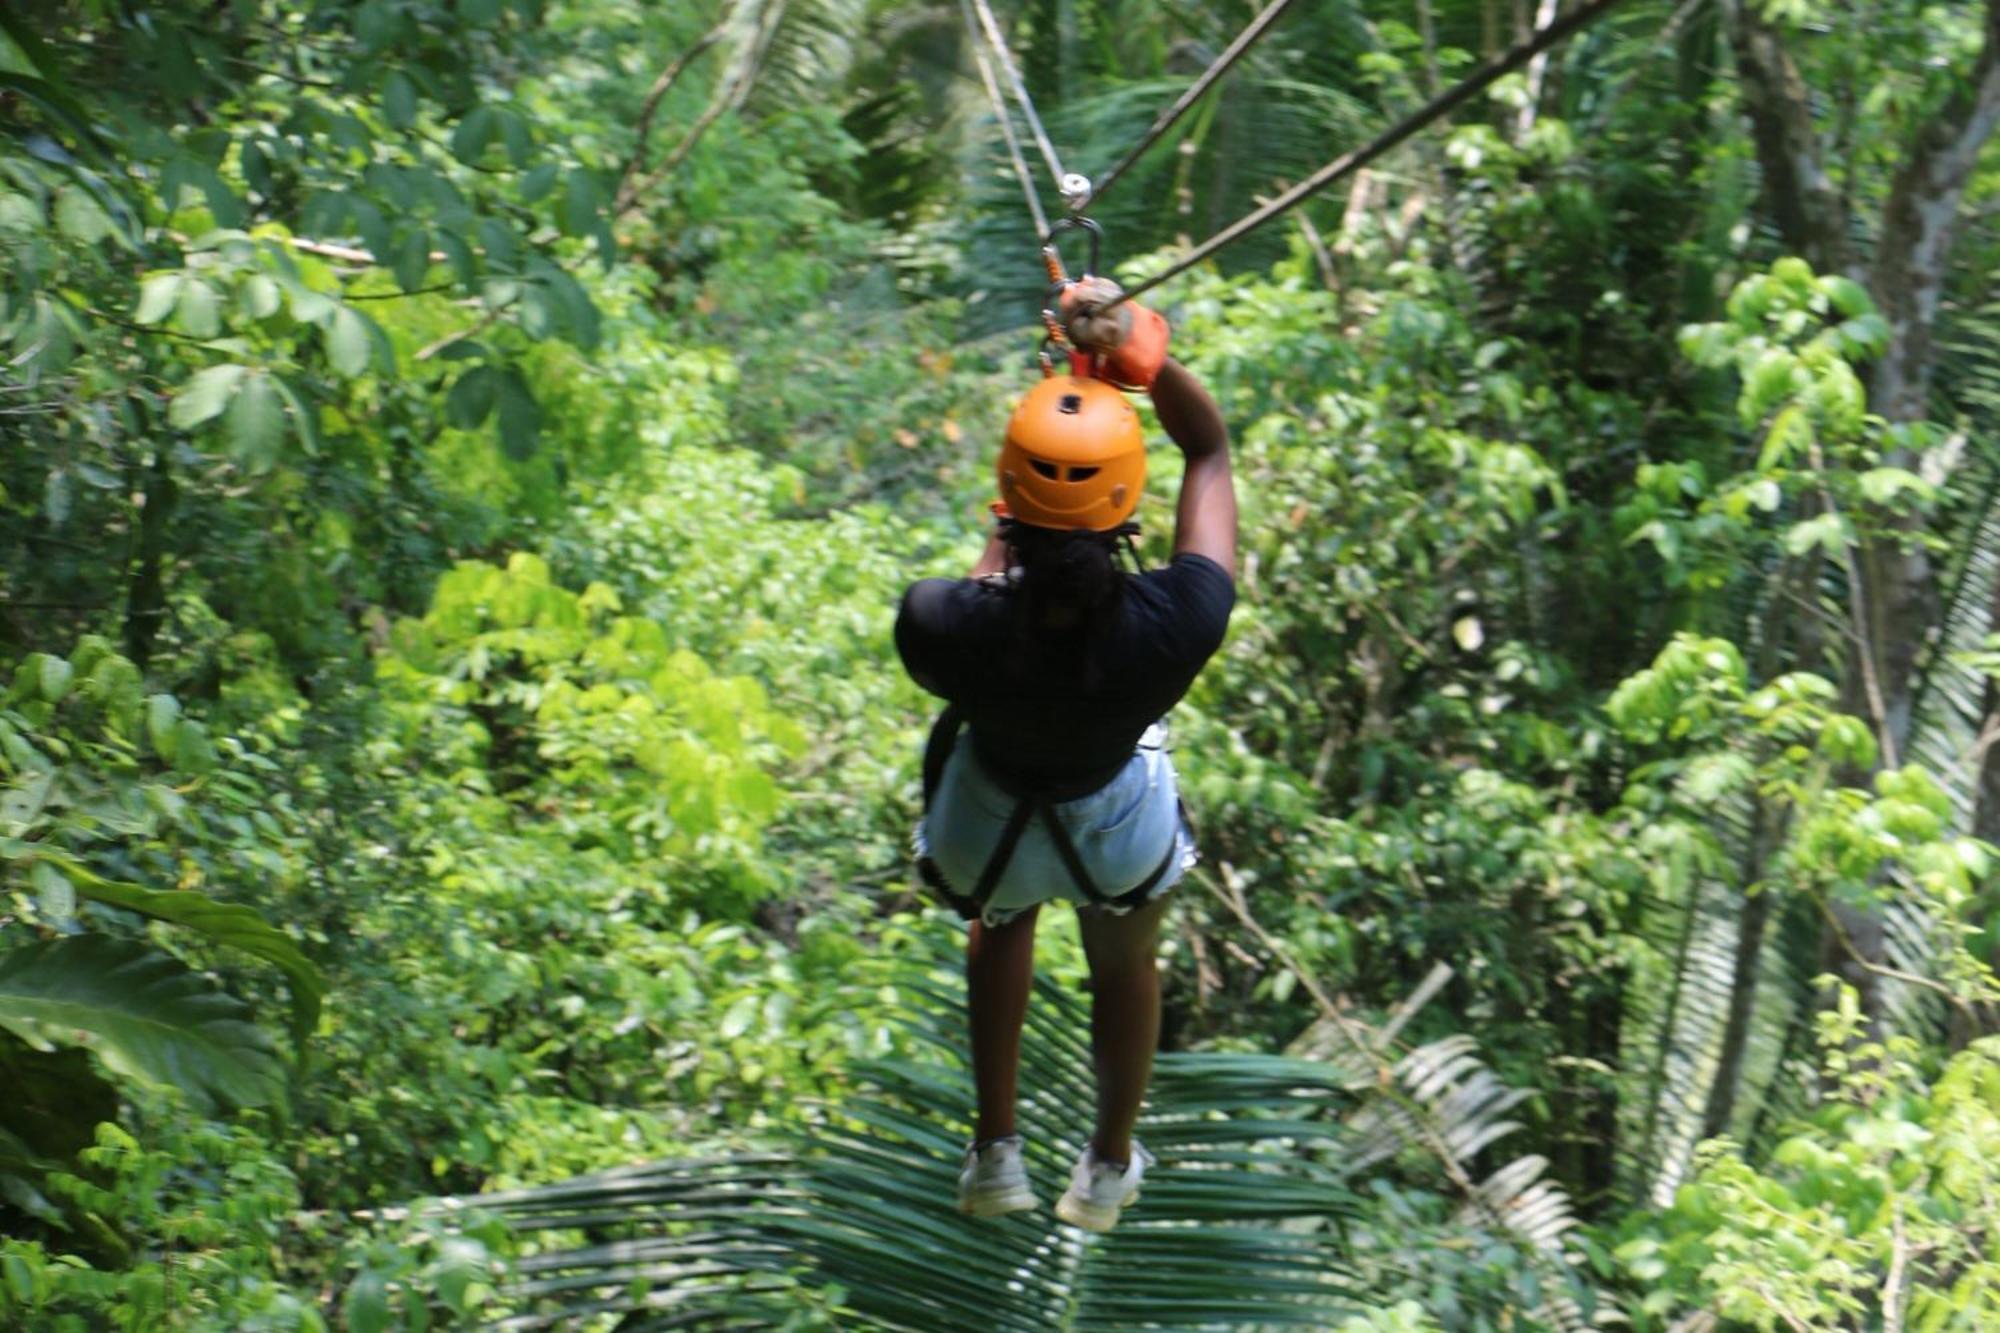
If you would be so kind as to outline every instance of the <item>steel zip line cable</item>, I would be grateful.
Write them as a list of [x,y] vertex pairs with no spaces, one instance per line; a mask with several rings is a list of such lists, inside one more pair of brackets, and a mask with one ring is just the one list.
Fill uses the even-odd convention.
[[1063,192],[1066,174],[1042,125],[989,6],[987,0],[970,0],[978,14],[981,25],[997,57],[1028,123],[1041,153],[1051,172],[1059,194]]
[[1176,101],[1161,112],[1135,145],[1094,183],[1090,203],[1099,201],[1115,181],[1218,82],[1290,5],[1293,0],[1272,0]]
[[1133,287],[1103,308],[1109,310],[1146,292],[1195,265],[1319,191],[1370,162],[1463,103],[1500,78],[1604,15],[1623,0],[1592,0],[1534,34],[1531,38],[1502,54],[1359,149],[1337,158],[1269,203],[1219,231],[1162,272]]
[[1011,160],[1036,228],[1037,240],[1046,237],[1050,228],[1032,180],[1032,175],[1022,154],[1009,111],[995,80],[990,65],[975,29],[976,23],[969,0],[960,1],[979,75],[1001,130]]

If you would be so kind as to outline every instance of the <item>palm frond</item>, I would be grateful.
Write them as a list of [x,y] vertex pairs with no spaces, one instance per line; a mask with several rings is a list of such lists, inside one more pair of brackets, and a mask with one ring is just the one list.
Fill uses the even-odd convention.
[[[1342,1062],[1243,1053],[1172,1053],[1161,1056],[1139,1137],[1157,1158],[1141,1201],[1114,1232],[1099,1237],[1052,1223],[1039,1212],[986,1223],[960,1217],[952,1202],[970,1090],[956,1051],[961,998],[921,985],[904,988],[917,1002],[904,1018],[924,1058],[870,1062],[857,1071],[857,1093],[821,1128],[770,1153],[636,1166],[537,1188],[450,1202],[499,1214],[537,1252],[520,1262],[510,1296],[524,1308],[505,1327],[531,1330],[595,1314],[622,1314],[621,1328],[665,1327],[706,1320],[748,1327],[814,1298],[858,1325],[895,1329],[1325,1327],[1371,1303],[1346,1255],[1345,1232],[1368,1224],[1372,1177],[1399,1147],[1427,1146],[1452,1166],[1468,1229],[1525,1245],[1547,1269],[1540,1327],[1583,1327],[1560,1246],[1571,1221],[1567,1197],[1544,1179],[1541,1158],[1521,1158],[1476,1181],[1469,1164],[1513,1125],[1504,1116],[1524,1095],[1501,1085],[1461,1037],[1422,1047],[1397,1062],[1390,1086],[1365,1071],[1384,1042],[1355,1024],[1357,1045]],[[1024,1038],[1021,1118],[1031,1176],[1048,1189],[1063,1181],[1092,1119],[1087,1013],[1077,998],[1042,980]]]

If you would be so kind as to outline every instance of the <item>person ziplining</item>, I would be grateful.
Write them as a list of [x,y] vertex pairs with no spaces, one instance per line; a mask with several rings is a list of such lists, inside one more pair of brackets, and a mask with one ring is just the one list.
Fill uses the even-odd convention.
[[[976,1117],[956,1186],[959,1210],[985,1218],[1036,1208],[1014,1119],[1020,1046],[1032,978],[1034,929],[1042,904],[1060,898],[1074,903],[1092,982],[1092,1049],[1096,1078],[1095,1126],[1054,1209],[1062,1221],[1107,1231],[1136,1197],[1150,1158],[1134,1137],[1160,1031],[1157,941],[1167,895],[1197,860],[1194,837],[1168,753],[1164,720],[1223,641],[1234,600],[1237,511],[1227,429],[1213,397],[1168,351],[1166,320],[1134,299],[1350,174],[1621,2],[1587,0],[1376,136],[1222,230],[1127,292],[1096,274],[1096,253],[1080,281],[1066,278],[1054,238],[1070,227],[1100,232],[1081,212],[1173,125],[1283,11],[1290,0],[1274,0],[1097,184],[1062,169],[985,0],[962,0],[968,29],[982,28],[1070,214],[1049,228],[991,68],[974,37],[974,57],[1039,234],[1052,283],[1041,380],[1015,405],[999,450],[994,528],[967,578],[919,580],[904,593],[895,627],[897,649],[913,681],[945,701],[924,756],[924,812],[915,841],[921,878],[969,923],[966,962]],[[1146,475],[1146,441],[1125,391],[1149,392],[1160,424],[1185,457],[1169,565],[1142,571],[1133,538]],[[1057,374],[1049,343],[1068,355],[1068,373]]]
[[[1036,1207],[1013,1118],[1020,1042],[1032,977],[1034,931],[1041,904],[1059,897],[1075,903],[1094,988],[1092,1040],[1098,1087],[1095,1129],[1055,1210],[1063,1220],[1090,1230],[1107,1230],[1136,1194],[1148,1158],[1132,1137],[1157,1046],[1161,1004],[1155,954],[1165,896],[1196,859],[1161,721],[1222,642],[1234,597],[1236,509],[1226,428],[1215,402],[1187,369],[1168,357],[1165,321],[1132,303],[1099,315],[1119,289],[1104,279],[1086,279],[1063,292],[1073,365],[1033,386],[1014,409],[998,454],[996,525],[968,578],[921,580],[906,591],[896,625],[896,645],[913,680],[947,702],[926,757],[927,809],[917,837],[925,880],[971,922],[966,961],[978,1119],[957,1187],[960,1209],[984,1217]],[[1186,457],[1170,564],[1148,572],[1121,569],[1146,479],[1146,450],[1138,415],[1115,385],[1149,390],[1161,424]]]

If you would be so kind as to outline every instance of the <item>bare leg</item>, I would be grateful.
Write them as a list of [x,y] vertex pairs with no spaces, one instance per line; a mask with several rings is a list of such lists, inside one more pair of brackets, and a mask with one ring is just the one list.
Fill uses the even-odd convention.
[[1034,931],[1040,907],[1033,907],[998,928],[973,921],[967,943],[966,965],[973,1068],[978,1107],[974,1138],[979,1141],[1013,1134],[1021,1035],[1032,983]]
[[1156,960],[1158,932],[1165,909],[1164,897],[1123,916],[1087,911],[1079,912],[1080,933],[1090,968],[1093,988],[1092,1041],[1098,1092],[1097,1118],[1093,1143],[1100,1161],[1130,1162],[1132,1135],[1148,1085],[1160,1028],[1160,986]]

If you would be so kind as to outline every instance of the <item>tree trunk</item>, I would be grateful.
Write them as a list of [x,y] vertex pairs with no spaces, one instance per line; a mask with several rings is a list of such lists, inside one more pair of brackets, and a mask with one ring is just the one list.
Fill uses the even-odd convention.
[[148,665],[151,649],[165,615],[164,566],[168,551],[167,535],[177,494],[168,459],[169,445],[163,441],[156,448],[154,463],[143,490],[143,505],[139,516],[137,562],[128,587],[123,627],[126,655],[143,672]]
[[[1751,0],[1725,0],[1746,112],[1751,121],[1767,202],[1787,245],[1823,273],[1853,271],[1865,280],[1890,329],[1887,345],[1870,372],[1871,409],[1893,422],[1915,422],[1926,417],[1934,357],[1933,332],[1963,194],[1981,148],[2000,123],[2000,0],[1987,0],[1984,10],[1985,41],[1961,91],[1915,134],[1890,186],[1872,253],[1859,264],[1851,261],[1846,201],[1826,170],[1827,148],[1816,124],[1804,79],[1779,33],[1756,13]],[[1871,670],[1880,693],[1885,762],[1894,762],[1908,746],[1912,695],[1920,661],[1938,626],[1940,600],[1935,567],[1915,538],[1915,521],[1874,515],[1891,530],[1856,551],[1857,658],[1843,675],[1844,704],[1851,712],[1870,717],[1878,711],[1864,702],[1863,682]],[[1820,951],[1824,965],[1859,988],[1868,1013],[1879,1016],[1879,979],[1886,936],[1879,914],[1836,905]],[[1906,467],[1911,458],[1885,460]]]
[[1806,84],[1781,35],[1758,15],[1754,0],[1726,0],[1732,44],[1738,68],[1743,106],[1750,121],[1763,179],[1765,201],[1787,247],[1807,260],[1819,273],[1842,272],[1846,269],[1848,221],[1840,193],[1825,167],[1823,145],[1813,116]]

